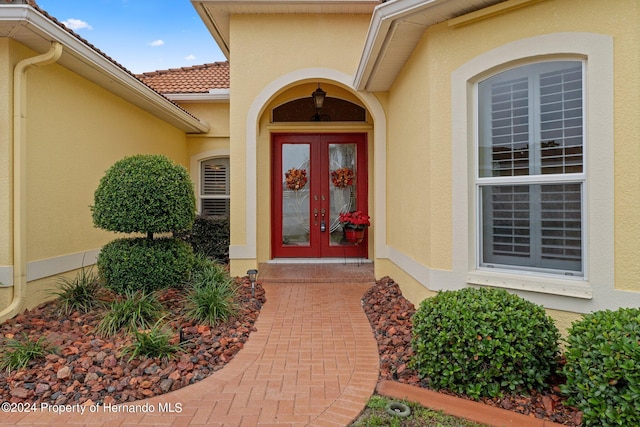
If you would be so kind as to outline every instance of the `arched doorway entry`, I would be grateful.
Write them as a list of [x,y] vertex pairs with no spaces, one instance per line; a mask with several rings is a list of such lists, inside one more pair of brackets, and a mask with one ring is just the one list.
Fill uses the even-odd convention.
[[[368,251],[368,240],[366,234],[356,241],[348,234],[340,220],[340,214],[355,211],[368,212],[368,131],[362,131],[370,127],[366,110],[352,94],[343,88],[324,83],[329,95],[318,85],[313,94],[309,83],[291,88],[272,105],[270,122],[273,126],[270,133],[271,159],[271,254],[273,258],[367,257]],[[319,91],[324,102],[318,103],[313,98]]]

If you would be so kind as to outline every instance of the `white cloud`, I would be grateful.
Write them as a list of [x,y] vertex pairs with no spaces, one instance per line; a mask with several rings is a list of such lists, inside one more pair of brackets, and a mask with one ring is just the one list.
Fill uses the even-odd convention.
[[86,22],[79,19],[70,18],[62,22],[66,27],[70,29],[76,31],[74,30],[86,29],[91,30],[93,29],[91,25],[90,25]]
[[156,47],[161,46],[165,44],[165,42],[163,40],[159,39],[154,41],[148,44],[151,45],[149,46]]
[[196,58],[197,57],[192,54],[189,55],[184,58],[184,59],[188,61],[192,61],[196,59]]

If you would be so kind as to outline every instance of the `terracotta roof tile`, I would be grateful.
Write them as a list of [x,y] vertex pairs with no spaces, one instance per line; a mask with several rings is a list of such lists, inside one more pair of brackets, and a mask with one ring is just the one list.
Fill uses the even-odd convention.
[[201,65],[149,72],[136,75],[136,77],[149,86],[159,92],[164,94],[175,93],[207,93],[212,89],[229,89],[229,61],[224,62],[218,62]]

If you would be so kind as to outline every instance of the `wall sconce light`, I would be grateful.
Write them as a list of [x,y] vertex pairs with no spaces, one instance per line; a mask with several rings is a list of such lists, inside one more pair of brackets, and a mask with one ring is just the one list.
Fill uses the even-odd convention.
[[247,270],[247,274],[251,283],[252,292],[252,296],[255,296],[255,286],[258,274],[258,270],[254,269]]
[[321,89],[320,84],[318,84],[318,87],[311,95],[316,111],[315,115],[311,117],[311,121],[329,121],[330,119],[328,115],[320,115],[320,111],[323,107],[324,102],[327,93]]

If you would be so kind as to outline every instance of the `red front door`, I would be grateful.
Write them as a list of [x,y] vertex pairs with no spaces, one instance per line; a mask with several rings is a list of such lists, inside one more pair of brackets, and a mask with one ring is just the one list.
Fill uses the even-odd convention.
[[350,243],[345,238],[339,219],[340,213],[358,210],[367,212],[367,191],[366,134],[273,134],[272,139],[273,176],[272,189],[272,241],[273,257],[366,257],[366,238],[359,244]]

